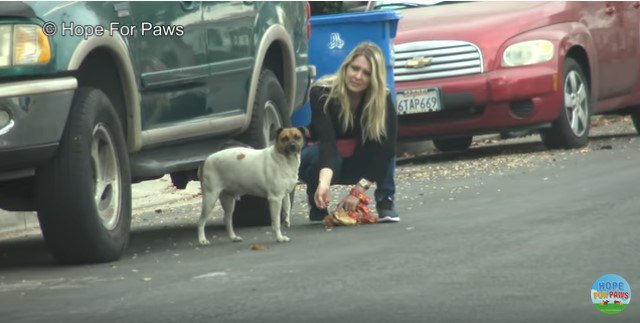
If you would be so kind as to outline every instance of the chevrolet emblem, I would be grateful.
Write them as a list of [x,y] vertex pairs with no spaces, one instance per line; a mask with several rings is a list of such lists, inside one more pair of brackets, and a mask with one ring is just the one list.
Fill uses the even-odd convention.
[[406,66],[406,67],[411,68],[421,68],[425,66],[430,65],[433,59],[432,57],[415,57],[407,61]]

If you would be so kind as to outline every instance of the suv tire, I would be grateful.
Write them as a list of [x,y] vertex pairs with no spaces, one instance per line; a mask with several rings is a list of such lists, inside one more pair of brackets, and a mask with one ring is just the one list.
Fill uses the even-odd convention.
[[563,91],[564,95],[562,108],[558,119],[553,122],[551,128],[540,130],[542,140],[546,147],[551,149],[558,148],[563,148],[567,149],[583,147],[587,145],[590,126],[591,102],[589,85],[581,67],[573,58],[566,58],[564,66],[564,74]]
[[48,247],[57,260],[64,263],[92,263],[112,261],[119,259],[128,242],[131,219],[131,185],[129,163],[124,136],[119,118],[111,102],[102,91],[94,88],[84,87],[76,90],[68,121],[57,154],[52,161],[38,169],[36,179],[37,183],[36,188],[38,217],[43,234]]
[[[290,122],[285,118],[282,117],[282,111],[286,111],[287,103],[283,89],[274,73],[266,68],[261,72],[249,127],[240,140],[245,143],[256,149],[261,149],[266,147],[272,143],[275,132],[279,127],[289,126]],[[240,200],[236,201],[233,217],[233,221],[236,226],[266,226],[271,224],[271,220],[269,212],[269,204],[265,198],[248,195],[244,195]]]

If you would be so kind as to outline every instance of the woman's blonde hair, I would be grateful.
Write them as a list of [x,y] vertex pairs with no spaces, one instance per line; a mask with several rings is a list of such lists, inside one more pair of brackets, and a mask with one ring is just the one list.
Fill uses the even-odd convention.
[[368,61],[371,66],[370,86],[365,90],[364,101],[361,123],[363,141],[372,140],[380,142],[386,135],[386,129],[385,125],[386,115],[386,98],[388,91],[386,83],[386,69],[384,56],[380,48],[375,44],[371,42],[364,42],[357,45],[345,59],[336,73],[332,75],[324,76],[316,82],[316,85],[325,86],[330,88],[327,99],[324,105],[324,111],[327,112],[327,107],[330,100],[334,98],[338,100],[341,106],[339,117],[343,130],[345,131],[353,126],[354,120],[354,114],[351,107],[346,84],[347,72],[350,63],[354,61],[357,57],[362,56]]

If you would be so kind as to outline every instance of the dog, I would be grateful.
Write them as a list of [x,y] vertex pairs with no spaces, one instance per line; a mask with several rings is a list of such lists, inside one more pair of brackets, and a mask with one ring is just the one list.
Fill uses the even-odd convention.
[[205,235],[205,225],[213,210],[215,202],[219,199],[224,212],[224,222],[229,238],[236,243],[243,239],[236,235],[233,228],[232,217],[235,206],[235,201],[245,194],[266,198],[268,202],[271,220],[271,225],[278,242],[288,242],[290,239],[281,233],[281,215],[284,215],[284,225],[289,228],[291,205],[289,194],[294,188],[298,181],[298,171],[304,139],[308,131],[302,127],[297,128],[281,128],[277,130],[275,144],[264,149],[255,149],[242,147],[228,148],[215,153],[207,157],[201,169],[202,208],[198,226],[198,239],[201,246],[210,244]]

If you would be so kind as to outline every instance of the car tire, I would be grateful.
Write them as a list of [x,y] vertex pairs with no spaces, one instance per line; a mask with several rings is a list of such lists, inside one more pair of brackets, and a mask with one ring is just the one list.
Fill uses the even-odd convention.
[[433,139],[432,141],[434,145],[439,151],[443,152],[466,151],[470,146],[472,142],[473,138],[472,136],[467,136],[465,137],[445,138],[437,139]]
[[128,243],[131,219],[131,185],[128,155],[121,123],[111,102],[102,91],[94,88],[82,87],[76,90],[66,127],[57,153],[53,160],[37,169],[36,180],[36,196],[39,222],[48,248],[58,261],[71,264],[108,262],[119,259]]
[[260,149],[265,148],[274,141],[275,130],[280,127],[285,127],[291,125],[282,114],[286,109],[287,103],[283,89],[274,73],[266,68],[261,73],[259,80],[249,127],[244,134],[240,137],[240,141],[247,144],[256,149]]
[[[290,121],[282,117],[282,112],[286,110],[287,103],[283,89],[274,73],[266,68],[261,72],[249,127],[240,139],[243,142],[256,149],[261,149],[266,147],[273,142],[274,138],[272,136],[278,128],[290,125]],[[271,221],[268,202],[265,198],[247,195],[241,197],[236,203],[233,218],[234,225],[239,226],[263,226],[270,225]]]
[[542,129],[540,133],[542,140],[546,147],[550,149],[561,148],[569,149],[582,147],[588,145],[588,138],[590,127],[591,104],[590,93],[590,88],[582,68],[576,61],[571,58],[567,58],[564,65],[563,98],[563,105],[559,117],[553,122],[551,127],[546,129]]

